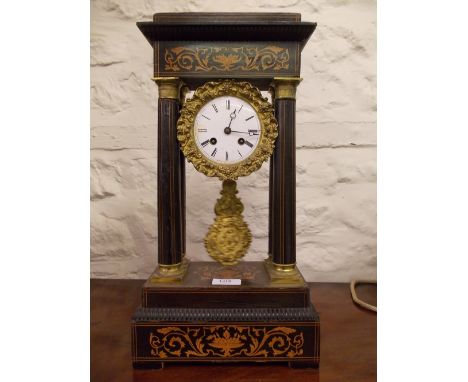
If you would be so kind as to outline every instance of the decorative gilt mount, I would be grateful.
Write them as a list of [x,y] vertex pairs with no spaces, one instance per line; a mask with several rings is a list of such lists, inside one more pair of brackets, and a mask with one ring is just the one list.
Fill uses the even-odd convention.
[[224,265],[235,265],[246,253],[250,245],[252,237],[247,224],[243,219],[242,214],[244,208],[241,201],[236,195],[238,192],[236,189],[236,181],[224,180],[221,196],[217,201],[215,208],[216,219],[209,229],[204,241],[207,251],[212,258]]
[[[184,105],[177,123],[177,135],[182,151],[189,162],[191,162],[198,171],[209,177],[217,177],[222,180],[228,179],[235,180],[239,177],[246,176],[259,169],[262,165],[272,154],[277,133],[277,125],[273,108],[266,98],[263,98],[259,90],[247,82],[239,82],[231,80],[216,82],[207,82],[196,90],[192,98],[187,100]],[[233,164],[220,165],[203,156],[198,149],[194,137],[194,121],[197,114],[206,103],[217,97],[228,95],[238,97],[247,101],[256,111],[262,125],[262,132],[256,151],[243,161]]]

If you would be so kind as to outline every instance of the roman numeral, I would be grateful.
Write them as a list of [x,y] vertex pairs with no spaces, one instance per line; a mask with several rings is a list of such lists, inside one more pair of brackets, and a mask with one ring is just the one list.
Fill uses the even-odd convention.
[[209,139],[201,143],[202,147],[204,147],[208,145],[209,141]]
[[217,114],[218,112],[218,110],[215,104],[212,104],[212,106],[214,109]]
[[228,100],[230,99],[226,100],[226,107],[229,111],[230,109],[230,100]]
[[253,118],[255,116],[251,116],[249,117],[244,121],[247,121]]
[[252,148],[253,146],[253,144],[246,140],[245,139],[245,144],[246,144],[250,147]]
[[253,130],[249,129],[248,131],[249,135],[259,135],[259,131],[257,130]]
[[211,119],[204,115],[201,115],[208,120],[212,120]]
[[200,128],[199,127],[198,132],[207,132],[207,129],[205,128]]
[[226,150],[225,156],[225,160],[228,161],[228,153]]
[[211,154],[212,158],[213,157],[216,155],[217,149],[216,147]]

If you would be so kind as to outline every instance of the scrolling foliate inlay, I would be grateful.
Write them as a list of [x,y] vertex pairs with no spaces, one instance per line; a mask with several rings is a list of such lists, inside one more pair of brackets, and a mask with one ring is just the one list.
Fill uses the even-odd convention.
[[215,357],[227,358],[242,357],[280,357],[293,358],[303,355],[304,336],[302,332],[289,327],[257,328],[242,326],[218,326],[196,327],[174,327],[157,328],[156,333],[150,333],[149,340],[152,356],[162,358],[182,357],[191,358],[206,357],[210,358]]
[[164,52],[164,68],[166,72],[223,72],[230,71],[249,72],[268,71],[279,72],[288,70],[290,66],[290,53],[288,48],[273,45],[269,45],[262,48],[258,47],[186,47],[182,46],[166,48]]

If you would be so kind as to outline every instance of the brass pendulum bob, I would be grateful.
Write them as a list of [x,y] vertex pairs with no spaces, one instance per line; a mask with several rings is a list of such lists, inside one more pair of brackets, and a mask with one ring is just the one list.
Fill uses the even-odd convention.
[[215,210],[216,217],[214,222],[210,227],[204,241],[206,250],[212,258],[224,265],[235,265],[246,253],[251,243],[252,236],[247,224],[243,219],[242,214],[244,208],[242,202],[236,195],[238,192],[236,188],[236,182],[231,180],[224,180],[222,184],[221,197],[216,201]]

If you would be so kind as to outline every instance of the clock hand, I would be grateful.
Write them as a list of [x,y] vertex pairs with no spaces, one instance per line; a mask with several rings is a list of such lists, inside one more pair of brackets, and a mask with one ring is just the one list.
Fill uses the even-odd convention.
[[232,130],[232,129],[229,131],[237,133],[248,134],[249,136],[258,135],[259,135],[258,130],[250,130],[247,132]]
[[236,118],[236,108],[230,115],[230,120],[229,125],[225,128],[224,129],[225,134],[230,134],[231,132],[231,131],[230,127],[233,120],[234,119]]
[[236,118],[236,108],[233,113],[230,114],[230,119],[231,117],[228,127],[229,129],[232,122],[232,120]]

